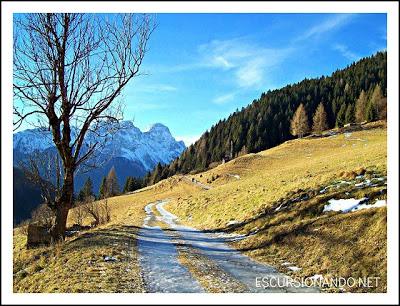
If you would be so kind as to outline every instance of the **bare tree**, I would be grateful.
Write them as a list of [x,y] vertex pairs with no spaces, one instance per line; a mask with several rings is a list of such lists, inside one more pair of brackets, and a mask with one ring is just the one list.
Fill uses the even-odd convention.
[[356,101],[355,108],[355,116],[356,122],[360,123],[366,120],[366,110],[368,98],[367,95],[364,90],[362,90],[359,97]]
[[32,213],[32,220],[33,222],[37,222],[41,225],[47,228],[49,228],[53,225],[55,216],[53,210],[51,210],[49,206],[45,204],[42,204],[36,208]]
[[320,102],[314,114],[313,119],[313,124],[312,128],[313,132],[320,134],[322,134],[322,132],[328,128],[327,121],[327,115],[324,106],[322,102]]
[[50,152],[39,152],[35,151],[29,155],[28,159],[19,163],[19,165],[27,179],[40,189],[43,204],[46,204],[50,209],[55,210],[55,199],[60,196],[62,180],[62,165],[58,154],[54,154]]
[[[24,122],[50,130],[56,148],[61,161],[62,178],[59,191],[56,195],[51,206],[55,213],[55,222],[51,230],[54,240],[64,239],[66,223],[69,210],[72,206],[74,189],[74,175],[78,169],[89,164],[89,159],[101,148],[102,138],[106,139],[109,134],[108,127],[118,128],[118,123],[122,118],[122,107],[119,98],[124,87],[138,74],[147,49],[148,40],[155,27],[154,19],[148,15],[117,14],[100,16],[92,14],[48,13],[44,14],[17,14],[14,19],[14,57],[13,61],[14,91],[14,125],[16,129]],[[92,135],[87,142],[88,135]]]
[[115,167],[113,166],[110,170],[107,176],[106,181],[107,184],[106,189],[106,195],[107,197],[114,196],[120,194],[120,190],[116,173]]
[[291,124],[291,134],[300,138],[309,131],[309,127],[308,118],[304,105],[301,103],[297,109],[292,119]]
[[374,89],[372,93],[370,101],[375,109],[376,115],[377,115],[377,119],[382,120],[386,120],[387,116],[387,99],[383,96],[381,88],[379,84],[377,84]]
[[84,225],[83,224],[83,222],[87,214],[87,212],[83,204],[84,203],[79,203],[73,208],[72,213],[72,219],[74,223],[80,226]]
[[92,223],[93,226],[96,226],[100,224],[104,224],[110,221],[111,217],[110,207],[109,207],[107,198],[97,201],[92,197],[88,197],[82,205],[83,209],[87,215],[91,216],[94,220]]

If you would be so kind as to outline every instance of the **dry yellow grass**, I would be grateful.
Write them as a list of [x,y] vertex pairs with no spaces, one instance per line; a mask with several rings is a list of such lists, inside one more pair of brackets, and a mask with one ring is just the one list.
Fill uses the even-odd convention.
[[[14,278],[14,292],[144,292],[144,287],[139,268],[136,245],[137,232],[142,225],[145,214],[143,207],[148,203],[160,199],[168,198],[197,191],[197,188],[186,183],[180,184],[180,178],[171,178],[141,192],[129,195],[124,195],[108,199],[111,211],[111,223],[86,231],[75,237],[67,238],[65,242],[54,246],[26,250],[26,236],[19,230],[14,230],[14,254],[13,258]],[[118,260],[115,262],[106,262],[103,256],[112,256]],[[89,225],[92,220],[88,216],[84,222]],[[73,221],[70,217],[67,224],[72,225]]]
[[[111,209],[111,222],[98,228],[88,231],[57,246],[30,250],[25,249],[26,238],[17,230],[14,235],[14,292],[140,292],[144,290],[137,260],[136,235],[145,215],[144,207],[147,203],[169,198],[167,209],[180,217],[182,223],[205,229],[225,228],[230,220],[249,221],[247,225],[236,228],[238,232],[247,233],[259,228],[259,233],[235,245],[258,260],[271,264],[287,273],[280,265],[282,261],[290,261],[302,268],[296,275],[307,276],[318,274],[338,276],[380,276],[382,281],[376,291],[386,291],[386,207],[344,214],[336,213],[320,214],[327,197],[334,194],[317,195],[310,200],[298,202],[287,210],[274,214],[265,214],[283,199],[320,188],[340,179],[351,179],[358,170],[365,169],[368,175],[375,173],[386,175],[386,130],[383,126],[373,129],[354,132],[350,135],[340,134],[330,137],[289,141],[275,148],[255,154],[243,156],[205,172],[192,175],[199,181],[210,185],[213,189],[205,190],[176,175],[138,193],[110,198],[108,202]],[[104,263],[103,255],[115,256],[119,261],[113,263]],[[378,187],[351,194],[361,197],[363,193],[373,194]],[[88,217],[84,222],[88,224],[92,221]],[[69,226],[74,222],[70,217]]]

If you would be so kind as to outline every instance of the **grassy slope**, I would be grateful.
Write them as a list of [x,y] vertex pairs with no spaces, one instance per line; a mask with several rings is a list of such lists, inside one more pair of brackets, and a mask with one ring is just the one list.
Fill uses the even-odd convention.
[[[14,292],[143,292],[144,288],[142,278],[140,274],[137,255],[136,242],[137,232],[142,225],[145,214],[143,207],[148,203],[160,199],[170,198],[182,194],[188,194],[198,189],[187,184],[179,184],[177,178],[172,178],[137,194],[119,196],[109,199],[111,210],[111,223],[82,233],[76,237],[68,238],[65,243],[50,247],[45,247],[29,250],[25,249],[26,237],[19,228],[14,231],[14,262],[13,266],[14,274]],[[103,255],[116,257],[119,261],[111,263],[103,261]],[[88,224],[92,221],[88,218],[84,221]],[[68,223],[72,224],[71,217]],[[70,216],[74,213],[72,209]]]
[[[350,213],[321,213],[327,201],[332,198],[368,196],[372,198],[386,198],[385,194],[377,195],[385,186],[376,187],[359,190],[348,185],[320,195],[317,191],[339,179],[343,172],[366,168],[368,177],[374,175],[386,175],[386,131],[385,127],[355,132],[349,138],[342,134],[332,137],[289,141],[275,148],[255,154],[247,155],[203,173],[195,175],[196,179],[205,183],[215,179],[211,184],[213,189],[186,196],[171,202],[166,208],[181,217],[182,222],[204,229],[229,229],[228,222],[233,220],[246,221],[244,225],[237,227],[236,232],[247,233],[257,229],[261,231],[235,245],[257,259],[274,265],[286,273],[290,272],[280,264],[286,260],[303,269],[293,274],[295,276],[311,276],[317,274],[348,277],[375,276],[382,278],[377,291],[386,291],[386,207]],[[273,211],[283,199],[293,198],[304,193],[311,195],[311,199],[293,204],[287,209],[277,212]],[[239,175],[240,179],[231,176]]]
[[[204,183],[219,176],[209,184],[214,188],[208,191],[192,185],[178,176],[165,180],[139,193],[109,199],[112,218],[109,224],[68,239],[63,245],[32,250],[25,250],[26,237],[17,229],[14,234],[14,292],[143,292],[143,283],[139,272],[135,238],[139,227],[143,224],[144,212],[143,207],[149,202],[167,198],[172,199],[166,208],[180,216],[181,222],[207,229],[225,228],[230,220],[249,221],[235,230],[239,232],[247,233],[257,228],[259,233],[240,242],[236,245],[258,260],[272,264],[287,273],[281,265],[281,261],[289,261],[302,268],[296,275],[310,276],[315,274],[349,276],[367,275],[380,276],[383,280],[377,291],[384,291],[386,284],[386,207],[345,214],[334,213],[322,214],[321,210],[329,197],[335,197],[332,192],[314,197],[310,200],[296,203],[286,210],[271,214],[264,213],[277,206],[277,201],[330,184],[340,176],[341,172],[365,168],[371,173],[386,174],[386,128],[354,132],[348,139],[342,134],[335,137],[316,139],[306,139],[290,141],[270,150],[244,156],[206,172],[197,174],[195,178]],[[346,191],[358,197],[375,192],[375,187],[361,191],[342,190],[334,191],[341,195]],[[113,255],[120,260],[115,263],[105,263],[102,255]],[[241,175],[239,180],[230,175]]]

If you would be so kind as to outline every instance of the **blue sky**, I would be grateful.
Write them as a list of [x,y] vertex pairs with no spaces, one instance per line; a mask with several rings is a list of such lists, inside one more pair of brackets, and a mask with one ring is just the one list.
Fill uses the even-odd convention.
[[141,68],[142,75],[134,79],[125,89],[123,95],[125,106],[124,119],[131,120],[142,130],[148,129],[151,124],[158,122],[165,124],[176,138],[191,143],[220,119],[224,118],[237,109],[247,105],[260,97],[261,93],[309,78],[330,74],[337,69],[345,67],[352,62],[386,48],[386,14],[157,14],[158,25],[149,42],[149,49]]
[[141,70],[147,74],[136,78],[125,91],[125,119],[134,119],[134,124],[144,130],[155,122],[160,122],[168,126],[175,137],[189,143],[197,138],[220,119],[226,117],[236,109],[247,105],[260,96],[262,92],[313,77],[330,74],[339,68],[343,68],[352,62],[386,48],[386,14],[157,14],[158,26],[150,41],[150,48]]

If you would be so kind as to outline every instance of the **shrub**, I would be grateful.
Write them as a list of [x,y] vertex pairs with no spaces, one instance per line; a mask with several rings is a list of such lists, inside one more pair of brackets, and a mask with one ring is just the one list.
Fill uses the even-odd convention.
[[111,220],[110,207],[108,206],[108,202],[107,198],[94,202],[94,198],[90,198],[92,199],[89,199],[82,205],[85,212],[89,215],[94,219],[94,223],[93,221],[92,224],[94,226],[107,223]]
[[54,213],[49,206],[45,204],[42,204],[32,212],[32,217],[31,222],[36,222],[40,225],[45,226],[43,227],[49,228],[53,225],[55,217]]

